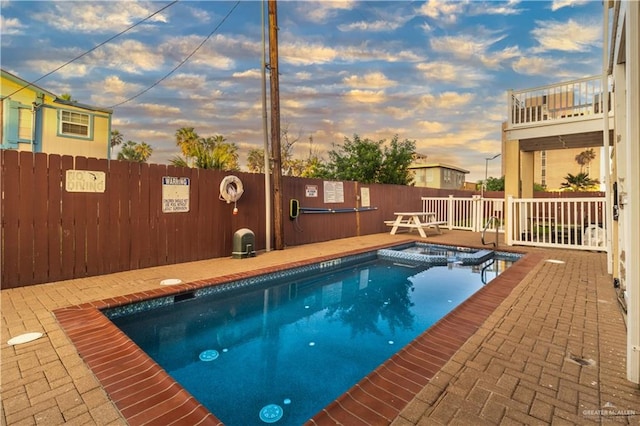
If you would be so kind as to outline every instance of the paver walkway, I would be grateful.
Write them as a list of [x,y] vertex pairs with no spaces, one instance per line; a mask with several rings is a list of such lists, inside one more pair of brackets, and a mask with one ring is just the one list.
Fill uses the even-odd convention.
[[[398,425],[470,424],[574,424],[607,423],[640,424],[640,390],[625,379],[626,330],[610,277],[606,272],[606,256],[600,253],[533,249],[549,259],[561,260],[565,263],[539,262],[490,317],[392,423]],[[116,425],[127,424],[58,324],[52,313],[55,309],[157,288],[160,281],[167,278],[179,278],[185,282],[209,278],[403,240],[408,237],[401,235],[377,234],[262,253],[251,259],[216,259],[7,290],[2,290],[1,369],[2,425],[45,424]],[[478,246],[479,235],[467,232],[447,231],[426,240],[458,245]],[[28,344],[8,346],[7,340],[23,332],[43,331],[44,337]]]

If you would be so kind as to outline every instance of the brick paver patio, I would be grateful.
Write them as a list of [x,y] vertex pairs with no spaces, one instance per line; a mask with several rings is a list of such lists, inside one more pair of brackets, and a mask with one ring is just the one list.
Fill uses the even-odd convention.
[[[544,259],[560,260],[564,263],[542,261],[535,265],[504,301],[394,420],[393,425],[482,424],[580,424],[605,423],[640,424],[640,392],[637,386],[625,380],[626,329],[610,277],[606,271],[606,254],[589,252],[514,248],[520,251],[535,251]],[[121,425],[126,422],[51,313],[56,309],[158,288],[160,280],[179,277],[184,283],[404,240],[406,235],[377,234],[262,253],[251,259],[216,259],[7,290],[2,290],[1,365],[2,425],[59,424]],[[477,246],[480,239],[477,233],[446,231],[426,240],[457,245]],[[22,345],[8,346],[7,339],[26,332],[43,332],[43,338]]]

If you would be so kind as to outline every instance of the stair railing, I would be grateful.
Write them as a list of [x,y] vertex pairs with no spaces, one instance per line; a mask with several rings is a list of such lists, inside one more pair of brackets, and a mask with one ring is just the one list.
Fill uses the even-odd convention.
[[[496,216],[490,216],[485,225],[481,234],[481,238],[482,242],[483,245],[487,245],[492,244],[494,248],[498,246],[498,238],[499,222],[499,218]],[[492,222],[496,222],[495,231],[495,242],[488,242],[490,243],[485,242],[485,235],[487,230]]]

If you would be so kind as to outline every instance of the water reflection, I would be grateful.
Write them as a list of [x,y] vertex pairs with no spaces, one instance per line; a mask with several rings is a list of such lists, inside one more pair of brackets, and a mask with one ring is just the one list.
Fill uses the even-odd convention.
[[385,269],[372,271],[368,267],[359,274],[372,277],[363,288],[361,279],[357,293],[350,295],[343,294],[343,298],[337,303],[326,307],[326,317],[333,320],[339,320],[346,326],[350,327],[352,338],[358,334],[371,333],[382,336],[381,324],[386,323],[389,333],[394,334],[397,328],[406,330],[411,329],[414,323],[414,317],[409,308],[413,306],[409,292],[413,290],[413,284],[406,278],[402,281],[398,281],[390,286],[390,280],[386,279]]

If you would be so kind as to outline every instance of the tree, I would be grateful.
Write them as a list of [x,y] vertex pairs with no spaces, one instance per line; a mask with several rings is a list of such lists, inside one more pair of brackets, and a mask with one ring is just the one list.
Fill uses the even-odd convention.
[[63,93],[60,97],[60,99],[62,99],[66,101],[73,102],[78,102],[74,99],[73,99],[72,95],[68,93]]
[[319,167],[318,174],[322,177],[339,180],[350,180],[365,183],[383,183],[407,185],[411,183],[412,177],[408,170],[415,147],[415,142],[406,140],[400,143],[396,134],[390,143],[390,147],[384,147],[387,140],[374,141],[367,139],[362,139],[355,133],[352,141],[345,137],[345,143],[329,152],[329,163]]
[[193,127],[184,127],[177,130],[175,135],[176,137],[176,143],[180,148],[183,155],[186,159],[193,156],[193,152],[200,138],[198,134],[195,131]]
[[111,136],[110,143],[111,147],[114,147],[119,145],[122,144],[124,136],[118,131],[120,130],[112,130],[111,132]]
[[[504,191],[505,181],[504,176],[499,178],[489,177],[486,179],[485,186],[485,191]],[[483,182],[481,179],[477,184],[476,187],[479,188],[482,186]]]
[[378,178],[379,183],[406,185],[411,183],[413,179],[413,175],[408,168],[412,161],[415,150],[415,142],[407,140],[399,143],[397,134],[390,142],[390,147],[384,147],[384,160]]
[[153,148],[145,142],[141,142],[139,143],[130,140],[124,143],[118,155],[117,159],[122,160],[135,162],[146,163],[153,151]]
[[181,128],[176,133],[177,143],[183,151],[184,157],[177,156],[170,160],[170,164],[180,167],[193,167],[205,169],[212,169],[232,171],[239,170],[238,156],[237,152],[238,148],[235,144],[226,142],[225,138],[221,135],[217,135],[213,137],[190,139],[196,134],[193,128]]
[[[486,181],[486,185],[485,190],[488,191],[504,191],[505,185],[505,180],[504,176],[500,177],[501,178],[488,177]],[[542,185],[538,183],[533,183],[533,192],[542,192],[547,191]],[[484,181],[480,180],[476,184],[476,190],[480,190],[480,189]]]
[[568,173],[565,178],[565,182],[561,183],[561,188],[565,190],[577,192],[580,191],[586,191],[597,190],[597,185],[599,185],[599,181],[597,179],[593,179],[589,178],[588,173],[581,172],[575,175]]
[[[299,136],[294,139],[289,138],[288,126],[281,131],[281,148],[282,174],[286,176],[311,177],[318,177],[316,173],[319,167],[321,160],[317,151],[313,149],[313,138],[309,136],[309,153],[307,159],[297,159],[293,157],[293,145],[298,142]],[[247,159],[247,166],[250,172],[257,173],[264,173],[264,149],[258,148],[254,148],[249,151]]]
[[250,172],[255,173],[264,173],[264,150],[257,148],[252,148],[249,152],[247,160],[247,165]]
[[355,133],[352,141],[345,137],[343,146],[339,145],[329,152],[329,162],[326,166],[325,171],[329,179],[357,181],[363,183],[373,183],[377,181],[378,172],[382,166],[383,160],[383,154],[381,149],[382,141],[375,142],[368,139],[362,139]]
[[580,166],[580,172],[581,174],[584,170],[585,165],[587,169],[587,174],[589,171],[589,166],[591,162],[595,159],[596,155],[592,147],[590,149],[583,151],[577,155],[576,154],[575,160]]

